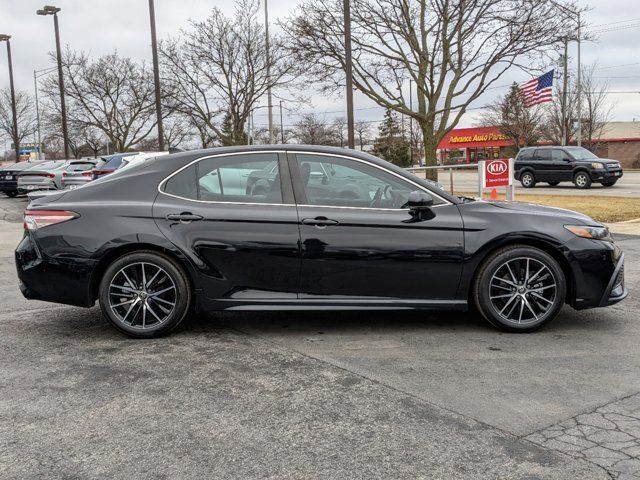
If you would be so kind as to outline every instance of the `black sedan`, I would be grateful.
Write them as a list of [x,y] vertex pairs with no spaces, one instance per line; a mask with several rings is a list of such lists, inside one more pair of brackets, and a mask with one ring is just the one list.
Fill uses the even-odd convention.
[[[112,174],[81,189],[62,192],[33,201],[25,213],[25,236],[15,251],[21,290],[27,298],[91,307],[98,299],[105,318],[122,332],[137,337],[149,337],[169,332],[192,311],[241,310],[371,309],[477,309],[491,324],[508,331],[531,332],[554,318],[565,303],[579,309],[612,305],[626,297],[622,254],[604,226],[583,215],[571,211],[519,203],[487,202],[453,196],[393,165],[364,153],[324,147],[283,145],[279,146],[233,147],[171,154]],[[248,188],[249,179],[274,165],[277,171],[273,181],[263,182],[262,189]]]
[[11,164],[0,168],[0,191],[10,197],[14,197],[19,194],[17,183],[18,175],[22,172],[40,164],[42,162],[36,161],[25,161]]

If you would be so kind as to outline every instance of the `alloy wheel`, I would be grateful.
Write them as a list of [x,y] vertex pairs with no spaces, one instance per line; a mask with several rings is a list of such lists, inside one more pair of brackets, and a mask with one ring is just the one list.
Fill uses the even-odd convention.
[[554,305],[558,288],[556,280],[550,268],[540,260],[528,257],[519,257],[505,262],[496,269],[490,281],[489,295],[491,304],[499,316],[505,321],[511,324],[526,325],[539,322],[545,318]]
[[163,323],[170,317],[176,307],[178,291],[174,282],[166,270],[155,264],[146,262],[136,262],[127,265],[120,269],[113,277],[109,285],[109,307],[119,322],[131,328],[144,330],[154,328]]

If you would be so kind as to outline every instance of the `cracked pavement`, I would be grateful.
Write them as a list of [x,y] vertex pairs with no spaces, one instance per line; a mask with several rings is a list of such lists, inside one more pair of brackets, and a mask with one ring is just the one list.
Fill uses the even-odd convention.
[[577,312],[567,307],[553,323],[535,335],[516,335],[497,332],[472,314],[394,312],[311,312],[307,313],[229,312],[189,319],[170,337],[146,341],[129,340],[108,327],[97,307],[88,310],[24,300],[17,289],[12,252],[21,234],[20,216],[25,200],[0,198],[0,226],[0,478],[72,477],[77,478],[362,478],[629,479],[638,477],[640,425],[640,334],[638,293],[640,238],[626,237],[619,243],[627,253],[626,275],[631,297],[614,308]]

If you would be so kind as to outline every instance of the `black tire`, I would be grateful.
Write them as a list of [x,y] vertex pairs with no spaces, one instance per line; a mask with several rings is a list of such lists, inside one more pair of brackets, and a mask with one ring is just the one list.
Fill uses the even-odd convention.
[[547,183],[551,186],[555,186],[554,187],[558,185],[559,185],[560,182],[558,181],[552,181],[554,182],[549,182]]
[[520,181],[523,187],[526,188],[531,188],[535,187],[536,183],[536,180],[534,175],[533,172],[528,171],[521,173]]
[[[101,309],[104,316],[117,330],[134,338],[151,338],[166,334],[179,325],[186,316],[190,308],[192,295],[189,281],[187,275],[181,266],[171,258],[154,251],[145,250],[127,254],[115,260],[105,271],[100,283],[98,293]],[[142,278],[145,278],[146,288],[141,288]],[[135,285],[136,290],[130,287],[129,278]],[[124,313],[132,302],[131,312]],[[130,323],[126,321],[129,314],[132,319]],[[151,278],[157,272],[157,277]],[[123,286],[117,286],[121,281]]]
[[579,189],[590,189],[592,181],[588,173],[583,171],[575,173],[573,180],[574,185]]
[[5,193],[9,198],[13,198],[17,196],[18,194],[18,192],[16,191],[5,191]]
[[605,187],[611,187],[615,185],[617,181],[618,180],[611,180],[613,181],[601,182],[601,184]]
[[[566,281],[561,268],[556,260],[545,252],[537,248],[521,245],[517,245],[503,248],[490,255],[479,267],[473,287],[473,299],[476,306],[486,320],[499,329],[510,332],[525,333],[537,330],[557,316],[565,301],[566,291]],[[521,291],[517,288],[518,282],[515,289],[499,278],[504,270],[505,264],[509,264],[514,276],[520,281],[526,274],[526,267],[529,263],[529,274],[535,283]],[[539,269],[543,272],[536,279],[535,274]],[[544,285],[555,283],[555,289]],[[502,291],[507,298],[498,298]],[[517,311],[511,319],[514,307]],[[541,301],[536,297],[543,297],[545,301]],[[519,315],[520,321],[514,318]],[[547,270],[542,270],[542,265]]]

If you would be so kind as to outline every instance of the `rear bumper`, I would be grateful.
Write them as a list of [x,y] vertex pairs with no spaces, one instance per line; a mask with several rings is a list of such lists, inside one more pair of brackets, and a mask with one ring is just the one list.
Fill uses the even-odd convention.
[[18,191],[17,180],[12,180],[14,181],[0,181],[0,190],[1,192],[5,192],[10,191],[8,192],[14,191]]
[[[91,300],[89,289],[91,272],[95,266],[95,262],[69,256],[62,258],[51,258],[44,255],[38,247],[36,242],[28,232],[15,250],[15,258],[20,290],[25,298],[86,307],[92,306],[95,302]],[[61,284],[65,288],[60,288]]]
[[56,184],[50,183],[52,184],[18,184],[17,189],[18,193],[26,193],[31,191],[46,190],[57,190]]

